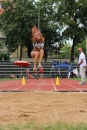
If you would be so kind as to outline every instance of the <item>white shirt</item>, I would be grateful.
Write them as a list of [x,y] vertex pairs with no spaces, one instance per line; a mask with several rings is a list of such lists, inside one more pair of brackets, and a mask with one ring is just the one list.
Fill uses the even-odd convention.
[[81,62],[81,58],[83,60],[82,64],[79,66],[81,67],[86,65],[86,60],[85,55],[82,51],[80,55],[79,53],[79,64]]
[[44,43],[40,42],[39,43],[35,42],[37,43],[33,43],[33,47],[35,47],[39,49],[42,48],[44,48]]

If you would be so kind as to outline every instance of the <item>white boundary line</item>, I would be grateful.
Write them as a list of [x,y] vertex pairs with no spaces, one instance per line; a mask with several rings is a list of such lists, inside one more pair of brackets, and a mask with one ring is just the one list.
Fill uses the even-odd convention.
[[[14,82],[6,82],[8,83],[4,82],[6,83],[2,82],[4,83],[0,83],[0,89],[5,87],[10,86],[14,84]],[[19,81],[15,82],[15,85],[18,85],[19,83]]]
[[[33,82],[33,81],[27,84],[23,85],[21,85],[20,87],[19,84],[22,83],[22,80],[15,80],[17,81],[13,80],[15,81],[4,82],[2,82],[4,83],[0,82],[0,91],[2,87],[3,88],[6,88],[4,87],[12,86],[14,83],[15,82],[15,86],[19,86],[15,88],[16,89],[12,89],[12,90],[16,90],[22,87],[26,86],[30,84],[32,84],[37,81],[37,80]],[[6,90],[8,90],[7,88]]]
[[37,80],[35,81],[31,81],[33,82],[23,85],[22,85],[19,87],[15,89],[12,90],[18,90],[19,88],[26,87],[26,86],[34,83],[38,81]]
[[82,90],[72,85],[62,81],[61,82],[71,87],[76,89],[77,90],[82,91]]
[[52,78],[51,77],[51,81],[55,91],[57,91],[56,87],[53,82]]

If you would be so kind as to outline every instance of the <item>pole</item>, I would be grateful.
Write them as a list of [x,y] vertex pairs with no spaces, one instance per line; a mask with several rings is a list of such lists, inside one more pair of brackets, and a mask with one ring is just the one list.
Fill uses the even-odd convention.
[[58,48],[59,46],[57,42],[56,46],[57,50],[57,61],[58,59]]
[[58,46],[57,48],[57,61],[58,59]]
[[38,8],[38,29],[40,29],[40,8]]

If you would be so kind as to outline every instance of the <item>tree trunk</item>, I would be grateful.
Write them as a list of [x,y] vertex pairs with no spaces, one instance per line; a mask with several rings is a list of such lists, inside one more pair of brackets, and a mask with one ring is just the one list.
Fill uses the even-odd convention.
[[45,48],[44,53],[44,57],[46,63],[47,57],[47,50]]
[[20,48],[20,55],[19,60],[22,60],[22,48],[23,48],[21,43]]

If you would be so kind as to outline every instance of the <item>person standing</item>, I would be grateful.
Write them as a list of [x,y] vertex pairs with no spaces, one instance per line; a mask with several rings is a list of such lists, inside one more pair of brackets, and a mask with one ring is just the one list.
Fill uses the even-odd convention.
[[85,69],[86,65],[86,58],[84,53],[83,52],[82,48],[78,48],[79,58],[78,62],[78,66],[76,66],[80,69],[79,70],[81,77],[81,82],[78,84],[82,85],[85,84],[86,77],[85,73],[86,67]]
[[10,78],[14,79],[15,77],[16,76],[12,73],[10,76]]
[[36,64],[38,63],[36,62],[40,62],[38,64],[38,68],[41,68],[43,66],[41,64],[43,56],[44,56],[44,49],[43,51],[44,45],[44,38],[41,33],[39,29],[38,30],[36,26],[35,25],[32,29],[32,36],[33,50],[31,52],[31,57],[34,58],[34,66],[33,71],[36,70],[37,70]]
[[68,71],[68,78],[70,78],[71,72],[71,66],[69,66]]

